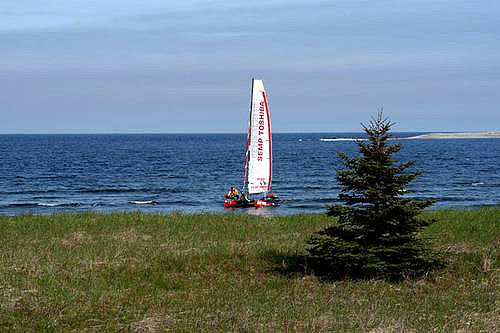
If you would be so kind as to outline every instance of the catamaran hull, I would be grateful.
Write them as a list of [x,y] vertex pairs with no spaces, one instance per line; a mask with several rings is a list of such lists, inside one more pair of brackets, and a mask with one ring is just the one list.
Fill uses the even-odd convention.
[[269,200],[263,199],[248,201],[240,201],[229,199],[225,199],[224,202],[224,207],[227,208],[248,208],[253,207],[257,208],[264,207],[277,207],[278,205],[278,201],[276,200]]
[[259,200],[256,200],[255,203],[255,207],[275,207],[279,204],[275,201]]

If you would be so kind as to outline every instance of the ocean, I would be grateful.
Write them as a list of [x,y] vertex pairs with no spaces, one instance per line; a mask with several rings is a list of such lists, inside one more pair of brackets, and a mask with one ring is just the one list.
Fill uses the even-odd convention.
[[[242,186],[246,134],[126,134],[62,135],[0,135],[0,214],[7,215],[84,211],[205,212],[231,212],[223,208],[223,195],[231,185]],[[415,169],[425,173],[410,186],[407,196],[439,199],[433,208],[452,207],[470,207],[500,204],[500,139],[402,139],[403,149],[396,157],[403,161],[411,159],[417,161]],[[340,187],[335,178],[336,170],[343,168],[335,152],[344,151],[351,155],[356,154],[358,148],[352,138],[363,138],[361,133],[285,133],[273,135],[273,190],[282,200],[279,208],[246,209],[239,212],[255,214],[323,213],[328,204],[336,203]],[[397,138],[410,137],[421,133],[394,133]]]

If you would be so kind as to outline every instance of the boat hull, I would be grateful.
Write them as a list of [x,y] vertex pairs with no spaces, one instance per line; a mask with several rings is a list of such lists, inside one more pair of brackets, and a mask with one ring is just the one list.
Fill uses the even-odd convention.
[[224,208],[246,208],[253,207],[257,208],[262,207],[275,207],[279,205],[279,200],[273,195],[262,199],[250,200],[238,200],[226,197],[224,201]]

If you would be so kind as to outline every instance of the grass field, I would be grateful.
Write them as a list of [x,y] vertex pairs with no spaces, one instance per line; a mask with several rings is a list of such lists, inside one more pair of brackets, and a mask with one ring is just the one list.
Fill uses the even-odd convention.
[[131,331],[135,332],[164,331],[364,331],[380,332],[405,331],[427,332],[431,331],[498,332],[500,328],[499,274],[500,208],[483,208],[471,210],[441,210],[427,213],[439,221],[424,232],[434,240],[435,247],[445,252],[448,266],[423,278],[393,283],[373,280],[365,281],[323,281],[312,275],[293,271],[293,262],[303,254],[305,241],[314,232],[332,222],[323,215],[303,215],[267,218],[228,214],[170,215],[88,213],[33,216],[0,217],[0,331]]

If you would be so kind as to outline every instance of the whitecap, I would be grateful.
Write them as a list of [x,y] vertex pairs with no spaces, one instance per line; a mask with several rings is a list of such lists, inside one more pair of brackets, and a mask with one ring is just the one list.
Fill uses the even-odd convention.
[[40,202],[36,204],[39,206],[50,207],[54,207],[59,205],[55,203],[48,203]]
[[365,140],[367,139],[355,138],[320,138],[320,141],[328,142],[343,141],[352,141]]
[[80,203],[76,202],[61,202],[57,203],[43,202],[39,202],[35,204],[38,206],[47,207],[76,207],[80,205]]
[[131,200],[133,201],[129,201],[129,203],[139,205],[145,205],[149,204],[151,205],[158,204],[158,201],[154,200]]

